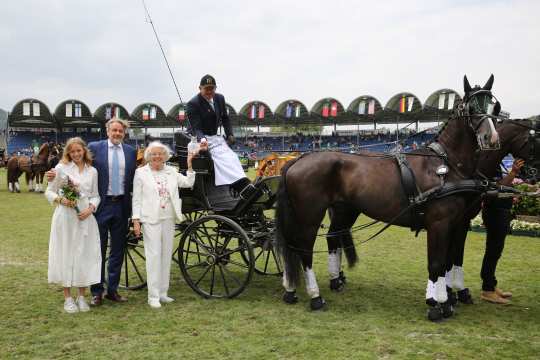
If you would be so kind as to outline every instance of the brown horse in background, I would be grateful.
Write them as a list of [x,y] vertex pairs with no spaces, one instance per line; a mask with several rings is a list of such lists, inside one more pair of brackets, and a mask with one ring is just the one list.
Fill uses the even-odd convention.
[[54,158],[50,160],[51,150],[48,143],[44,143],[40,148],[37,154],[30,157],[28,156],[14,156],[9,159],[7,163],[7,177],[8,187],[10,192],[20,192],[20,187],[18,179],[24,172],[29,191],[44,192],[43,181],[45,172],[50,169],[50,165]]

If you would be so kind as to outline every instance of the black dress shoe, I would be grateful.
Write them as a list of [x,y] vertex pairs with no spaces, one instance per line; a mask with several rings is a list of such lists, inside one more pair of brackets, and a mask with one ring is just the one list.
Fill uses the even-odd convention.
[[105,295],[105,298],[111,301],[116,302],[126,302],[128,301],[126,297],[123,297],[116,292],[115,293],[109,294],[109,293]]
[[91,300],[90,305],[95,306],[101,306],[103,302],[103,300],[102,295],[94,295]]

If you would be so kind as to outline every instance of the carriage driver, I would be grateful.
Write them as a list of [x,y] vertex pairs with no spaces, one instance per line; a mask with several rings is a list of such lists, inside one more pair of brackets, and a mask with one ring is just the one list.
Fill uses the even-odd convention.
[[[199,89],[201,91],[189,101],[187,105],[187,114],[191,127],[191,132],[200,140],[202,150],[207,146],[214,162],[215,186],[230,184],[232,189],[242,197],[245,198],[251,195],[255,189],[248,178],[247,178],[237,155],[230,149],[229,145],[233,145],[235,140],[232,132],[232,128],[227,111],[225,100],[223,95],[215,92],[216,88],[216,80],[210,75],[206,75],[201,78]],[[226,140],[221,136],[216,134],[219,126],[223,126],[226,136]]]

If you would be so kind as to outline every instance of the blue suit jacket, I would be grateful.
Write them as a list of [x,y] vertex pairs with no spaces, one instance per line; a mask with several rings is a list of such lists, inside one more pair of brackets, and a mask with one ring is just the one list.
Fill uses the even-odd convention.
[[[98,191],[101,198],[100,204],[96,212],[100,211],[104,203],[104,200],[107,195],[109,180],[108,149],[108,140],[102,140],[100,141],[92,142],[87,145],[93,156],[93,166],[97,169],[98,175]],[[131,215],[131,195],[133,187],[133,180],[136,167],[136,150],[131,146],[123,143],[122,146],[125,158],[124,189],[124,198],[123,202],[124,216],[128,219]]]

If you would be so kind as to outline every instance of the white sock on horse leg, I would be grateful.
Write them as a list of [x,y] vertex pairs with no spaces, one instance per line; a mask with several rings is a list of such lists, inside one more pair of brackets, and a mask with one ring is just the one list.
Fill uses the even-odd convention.
[[13,185],[10,181],[8,184],[8,188],[10,192],[13,192]]
[[312,268],[307,268],[304,273],[305,278],[306,290],[308,294],[311,298],[315,298],[320,296],[319,293],[319,288],[316,279],[315,274]]
[[426,288],[426,299],[436,298],[435,297],[435,287],[434,283],[430,280],[428,279],[427,285]]
[[20,184],[17,182],[15,182],[15,188],[18,192],[20,189]]
[[453,284],[452,278],[453,274],[452,269],[451,270],[446,272],[445,275],[446,286],[450,288],[452,288],[452,284]]
[[439,303],[443,303],[447,301],[448,300],[448,296],[446,288],[446,284],[445,277],[438,277],[438,279],[435,283],[435,295],[434,299]]
[[462,267],[454,265],[452,269],[453,277],[453,282],[454,288],[458,290],[462,290],[465,288],[464,283],[464,272]]
[[339,277],[339,273],[341,269],[341,249],[337,249],[337,251],[333,251],[329,253],[328,258],[328,266],[329,276],[331,280],[336,279]]
[[283,286],[287,292],[292,292],[296,290],[294,287],[290,286],[289,282],[287,281],[286,274],[285,270],[283,270],[283,274],[282,283]]

